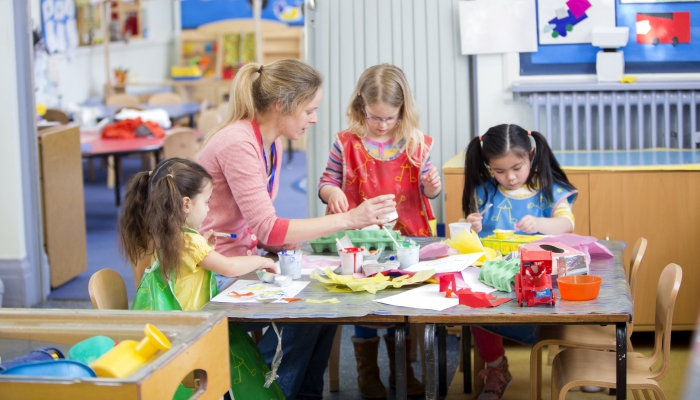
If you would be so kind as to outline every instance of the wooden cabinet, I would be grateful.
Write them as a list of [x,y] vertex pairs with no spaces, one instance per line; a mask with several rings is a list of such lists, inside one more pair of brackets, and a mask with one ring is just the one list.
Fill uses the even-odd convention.
[[50,284],[54,289],[87,270],[86,230],[83,186],[82,163],[80,148],[80,134],[77,126],[58,126],[39,131],[40,173],[44,238],[44,242],[50,268]]
[[[668,263],[675,263],[683,267],[683,280],[676,304],[673,323],[673,330],[693,330],[700,308],[700,292],[695,291],[700,283],[700,270],[696,266],[700,258],[700,205],[700,170],[672,170],[656,171],[649,167],[634,171],[611,171],[563,167],[571,182],[580,191],[573,209],[576,220],[575,234],[593,236],[600,239],[622,240],[626,242],[625,262],[628,266],[631,249],[639,237],[645,237],[649,242],[642,265],[636,296],[634,314],[635,331],[649,331],[654,329],[656,286],[662,270]],[[445,187],[445,224],[456,221],[462,217],[461,206],[461,194],[463,190],[463,152],[447,162],[443,168]]]

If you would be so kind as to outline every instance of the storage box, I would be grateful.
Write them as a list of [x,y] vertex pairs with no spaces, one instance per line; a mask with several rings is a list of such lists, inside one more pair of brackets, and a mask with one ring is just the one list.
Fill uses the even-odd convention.
[[521,246],[521,249],[525,249],[529,251],[550,251],[552,255],[552,275],[579,275],[588,274],[589,270],[589,263],[584,253],[558,242],[539,242],[537,243],[531,243]]
[[[368,250],[372,249],[381,250],[385,249],[396,250],[396,246],[394,242],[388,235],[386,231],[382,230],[346,230],[334,234],[309,241],[314,253],[330,252],[337,253],[337,246],[336,239],[341,239],[347,234],[354,247],[363,247]],[[396,241],[400,243],[404,240],[398,231],[390,230],[391,234]]]
[[499,251],[504,256],[505,256],[512,252],[517,252],[520,245],[532,242],[544,238],[540,235],[520,235],[516,234],[509,238],[505,239],[498,239],[495,234],[481,239],[483,246]]
[[181,382],[195,370],[199,370],[200,388],[195,397],[201,392],[199,399],[219,399],[230,387],[227,320],[225,312],[170,312],[111,310],[0,309],[0,356],[8,360],[37,348],[51,345],[67,353],[73,344],[96,335],[105,335],[117,341],[128,339],[140,341],[144,335],[143,329],[146,323],[151,323],[164,333],[171,342],[171,348],[124,379],[93,378],[75,379],[0,375],[0,399],[49,399],[53,400],[100,399],[171,399]]

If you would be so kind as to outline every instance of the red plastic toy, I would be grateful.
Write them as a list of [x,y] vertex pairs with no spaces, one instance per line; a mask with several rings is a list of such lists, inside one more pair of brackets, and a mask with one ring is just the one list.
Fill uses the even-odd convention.
[[550,251],[534,251],[520,250],[520,272],[516,274],[515,283],[516,298],[520,306],[533,306],[541,304],[548,304],[555,305],[555,297],[552,290],[552,255]]

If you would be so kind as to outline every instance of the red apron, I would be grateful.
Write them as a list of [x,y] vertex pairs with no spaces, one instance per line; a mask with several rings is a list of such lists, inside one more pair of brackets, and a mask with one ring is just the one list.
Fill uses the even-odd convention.
[[394,229],[400,230],[401,234],[405,236],[431,236],[431,230],[428,221],[434,218],[429,199],[422,194],[420,187],[420,173],[432,146],[432,138],[425,136],[424,140],[427,148],[424,157],[417,157],[420,162],[420,167],[413,166],[404,150],[395,159],[388,161],[377,160],[368,153],[364,147],[361,139],[355,134],[345,131],[338,134],[337,139],[343,154],[343,185],[342,189],[348,200],[349,209],[355,208],[366,199],[370,199],[380,195],[389,194],[395,194],[396,207],[399,217]]

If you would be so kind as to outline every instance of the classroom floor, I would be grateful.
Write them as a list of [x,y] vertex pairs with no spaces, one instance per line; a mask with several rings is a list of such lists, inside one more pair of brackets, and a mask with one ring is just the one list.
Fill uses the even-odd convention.
[[[88,270],[66,284],[53,290],[46,301],[37,307],[46,308],[92,308],[87,291],[87,283],[91,274],[102,268],[111,268],[119,272],[125,280],[130,300],[135,293],[131,268],[119,253],[116,228],[119,210],[115,207],[113,190],[105,187],[106,174],[99,169],[99,161],[95,160],[97,176],[95,182],[85,181],[85,200],[88,254]],[[306,156],[304,152],[295,152],[291,163],[287,164],[285,155],[280,191],[275,206],[279,215],[288,218],[306,218],[306,166]],[[361,399],[356,383],[357,375],[352,343],[349,339],[354,333],[352,326],[344,326],[341,346],[340,375],[340,392],[330,393],[326,384],[324,398],[339,400]],[[690,332],[678,332],[673,334],[672,341],[671,370],[661,383],[668,399],[680,399],[688,358],[691,336]],[[514,382],[505,394],[504,399],[529,399],[529,348],[509,342],[506,347]],[[459,338],[448,334],[447,346],[448,358],[448,379],[449,389],[446,397],[440,399],[474,399],[475,395],[462,393],[462,373],[457,370],[459,347]],[[637,332],[632,339],[636,351],[649,354],[653,345],[653,334]],[[567,399],[608,400],[613,399],[606,391],[601,393],[570,392]],[[379,363],[382,381],[388,384],[388,357],[382,340],[379,351]],[[125,158],[122,171],[127,179],[141,168],[141,158]],[[549,399],[549,376],[551,368],[543,362],[543,399]],[[419,359],[412,363],[417,376],[421,377],[421,363]],[[388,389],[388,399],[395,399],[395,391]],[[0,355],[4,350],[0,342]]]

